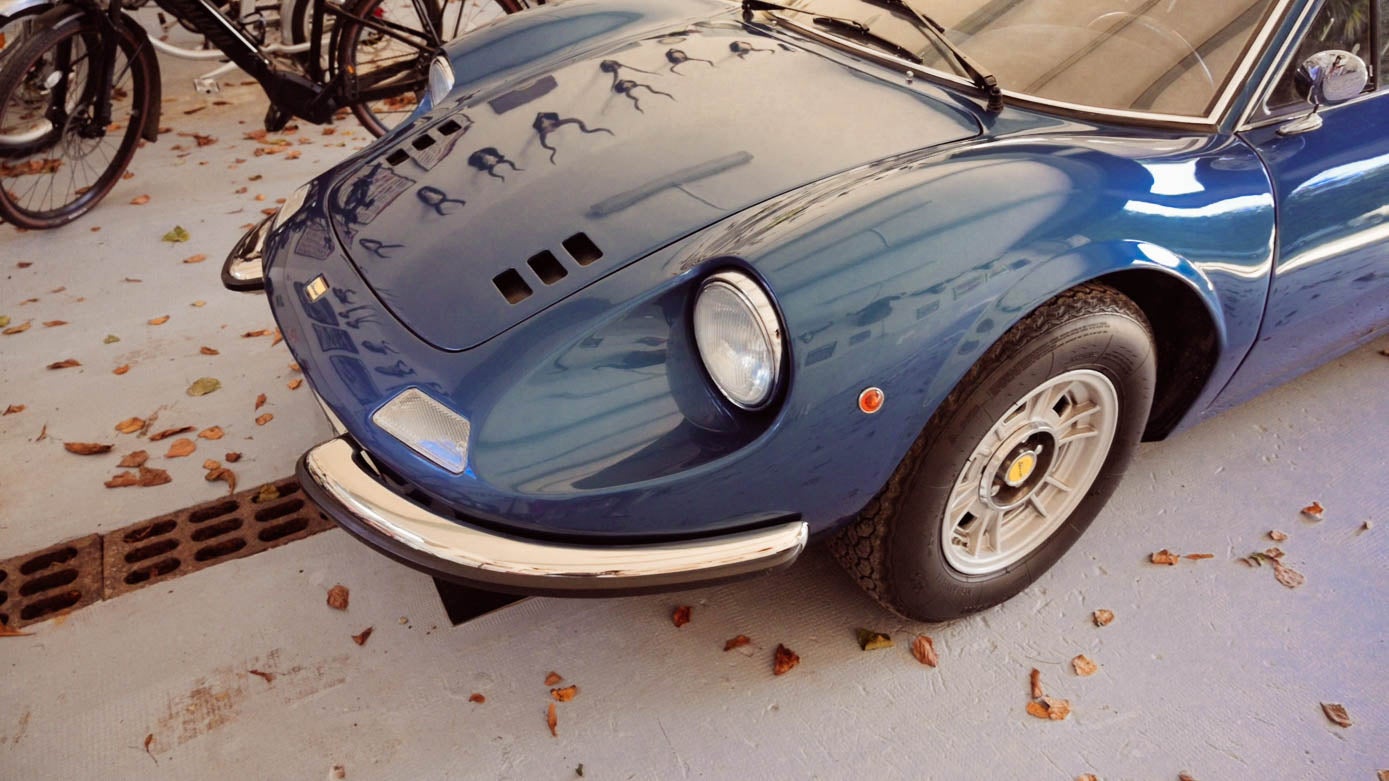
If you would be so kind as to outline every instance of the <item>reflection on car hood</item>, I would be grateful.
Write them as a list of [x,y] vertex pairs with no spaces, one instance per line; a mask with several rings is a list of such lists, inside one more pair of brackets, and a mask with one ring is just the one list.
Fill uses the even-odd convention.
[[403,323],[436,347],[458,350],[475,346],[627,263],[730,214],[826,175],[888,156],[972,136],[980,130],[972,115],[908,85],[885,82],[726,19],[619,38],[569,58],[495,84],[475,84],[458,102],[437,107],[414,127],[363,153],[336,181],[329,200],[339,238],[374,291]]

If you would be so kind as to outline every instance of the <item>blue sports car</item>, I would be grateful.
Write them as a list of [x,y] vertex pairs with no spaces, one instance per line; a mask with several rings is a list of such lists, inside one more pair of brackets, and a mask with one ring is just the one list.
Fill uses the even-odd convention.
[[1389,320],[1389,132],[1389,84],[1378,78],[1389,34],[1387,0],[783,0],[570,0],[506,17],[448,45],[411,120],[302,188],[237,244],[222,273],[229,288],[264,289],[286,340],[340,436],[307,451],[298,468],[305,490],[345,529],[386,554],[441,577],[519,593],[594,595],[647,592],[735,578],[787,566],[821,534],[853,577],[883,605],[915,620],[944,620],[995,605],[1029,585],[1077,540],[1113,492],[1139,440],[1159,440],[1385,332]]

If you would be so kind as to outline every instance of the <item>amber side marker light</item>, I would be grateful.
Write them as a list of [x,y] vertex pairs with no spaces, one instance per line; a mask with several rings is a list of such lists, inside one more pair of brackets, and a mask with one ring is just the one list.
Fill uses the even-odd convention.
[[884,392],[880,388],[874,387],[869,387],[862,391],[858,398],[858,404],[861,411],[867,414],[871,414],[875,413],[881,409],[885,400]]

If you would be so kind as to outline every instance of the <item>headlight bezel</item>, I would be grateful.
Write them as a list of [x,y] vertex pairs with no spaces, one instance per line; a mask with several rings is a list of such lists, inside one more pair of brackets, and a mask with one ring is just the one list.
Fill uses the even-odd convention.
[[430,63],[427,82],[427,94],[432,106],[438,106],[441,102],[452,90],[456,82],[456,78],[450,60],[446,55],[441,54],[434,57]]
[[[709,275],[700,282],[690,310],[690,326],[694,339],[695,350],[706,375],[722,398],[738,409],[748,412],[758,412],[767,409],[779,396],[786,379],[784,368],[786,349],[782,319],[769,293],[762,283],[745,270],[734,268],[725,268]],[[700,303],[712,288],[731,294],[734,300],[741,304],[745,313],[756,326],[761,335],[768,355],[767,368],[770,377],[764,390],[754,398],[731,389],[728,383],[710,363],[711,346],[701,335],[699,321]]]

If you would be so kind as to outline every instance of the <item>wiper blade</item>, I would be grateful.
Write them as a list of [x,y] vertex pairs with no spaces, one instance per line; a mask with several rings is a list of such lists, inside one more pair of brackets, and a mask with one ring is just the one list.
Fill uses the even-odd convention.
[[945,27],[912,5],[906,0],[863,0],[869,3],[903,10],[917,22],[919,29],[927,33],[947,49],[987,98],[987,111],[996,112],[1003,108],[1002,91],[994,75],[975,62],[962,50],[947,37]]
[[811,15],[813,23],[821,26],[847,30],[862,37],[869,38],[915,64],[922,64],[922,59],[913,52],[897,43],[873,32],[869,26],[859,21],[843,17],[825,15],[806,9],[789,6],[763,0],[742,0],[742,8],[745,21],[750,21],[751,12],[757,10],[780,10]]

